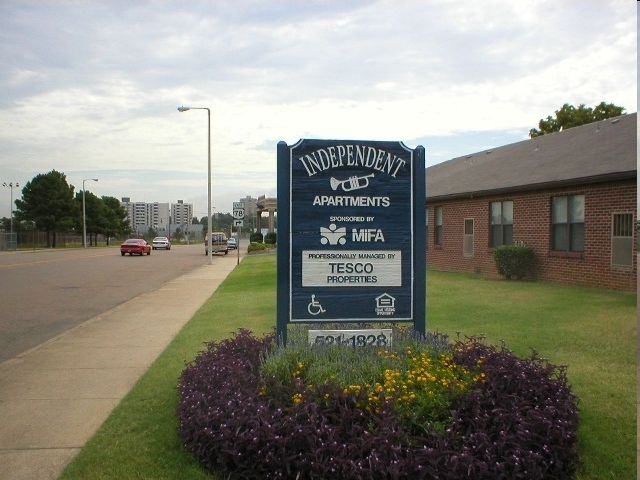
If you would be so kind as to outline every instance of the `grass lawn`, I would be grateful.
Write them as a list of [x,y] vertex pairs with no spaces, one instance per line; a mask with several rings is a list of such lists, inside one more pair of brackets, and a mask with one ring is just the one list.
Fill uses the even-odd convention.
[[[505,342],[507,347],[522,356],[528,356],[533,348],[554,364],[565,364],[575,393],[579,398],[580,415],[579,444],[583,463],[577,480],[627,479],[636,478],[636,358],[637,312],[636,295],[588,288],[563,286],[544,283],[484,280],[477,276],[429,271],[427,285],[427,329],[455,336],[485,334],[489,343]],[[61,479],[195,479],[222,480],[203,471],[187,452],[182,450],[176,434],[177,419],[174,412],[178,399],[176,388],[180,373],[209,340],[226,338],[243,326],[259,334],[271,331],[275,324],[275,255],[246,257],[171,343],[62,474]]]

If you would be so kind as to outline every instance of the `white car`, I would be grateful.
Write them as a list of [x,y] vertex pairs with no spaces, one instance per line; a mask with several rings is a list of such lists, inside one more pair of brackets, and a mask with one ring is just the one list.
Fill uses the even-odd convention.
[[154,250],[159,249],[163,249],[170,250],[171,246],[171,243],[167,237],[155,237],[152,242],[152,247]]
[[237,239],[234,237],[229,237],[227,243],[228,249],[236,249],[238,245],[237,244]]

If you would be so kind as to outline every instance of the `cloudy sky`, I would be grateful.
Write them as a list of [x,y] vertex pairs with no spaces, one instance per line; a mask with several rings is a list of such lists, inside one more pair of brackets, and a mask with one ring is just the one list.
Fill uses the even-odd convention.
[[[276,142],[294,143],[301,138],[400,140],[410,147],[425,146],[427,166],[470,153],[527,139],[528,130],[566,103],[593,106],[603,101],[625,107],[628,114],[637,111],[637,5],[627,0],[444,1],[285,0],[242,1],[110,1],[0,0],[0,182],[21,184],[13,193],[15,199],[26,181],[54,169],[66,174],[68,182],[81,191],[83,179],[99,178],[99,182],[86,182],[86,189],[99,196],[130,197],[132,201],[194,203],[194,216],[206,216],[207,182],[207,115],[204,109],[178,113],[177,106],[209,107],[211,112],[213,206],[217,212],[231,212],[232,202],[247,196],[276,195]],[[10,216],[10,188],[0,188],[0,216]]]

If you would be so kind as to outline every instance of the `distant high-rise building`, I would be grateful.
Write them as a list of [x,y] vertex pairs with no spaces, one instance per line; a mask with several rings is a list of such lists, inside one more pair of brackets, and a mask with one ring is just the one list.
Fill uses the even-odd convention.
[[243,203],[244,207],[244,213],[245,223],[244,221],[245,226],[250,227],[253,231],[257,225],[256,221],[257,199],[255,199],[250,196],[247,196],[243,199],[238,200]]
[[148,220],[148,225],[154,227],[155,229],[162,228],[168,228],[170,221],[170,203],[165,203],[154,202],[152,203],[147,203],[146,205]]
[[173,204],[158,202],[131,202],[129,197],[122,197],[121,202],[127,213],[127,215],[133,230],[140,232],[152,228],[162,231],[166,230],[171,231],[177,226],[190,223],[193,212],[193,205],[185,203],[179,199],[177,204]]
[[139,230],[138,226],[145,227],[150,225],[148,218],[146,204],[145,202],[131,202],[129,197],[122,197],[121,204],[125,209],[131,226],[133,230]]
[[184,224],[185,225],[190,224],[193,217],[193,205],[184,203],[183,200],[178,200],[177,203],[171,204],[171,212],[172,224],[180,225]]

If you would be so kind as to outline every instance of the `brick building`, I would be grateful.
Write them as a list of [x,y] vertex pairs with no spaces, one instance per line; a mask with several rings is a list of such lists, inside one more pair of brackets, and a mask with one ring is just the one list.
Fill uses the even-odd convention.
[[450,160],[427,168],[427,262],[430,269],[461,272],[476,272],[488,277],[498,277],[493,257],[494,247],[508,243],[522,243],[533,248],[536,258],[535,278],[542,281],[593,286],[626,291],[637,291],[636,231],[637,211],[637,113],[582,126]]

